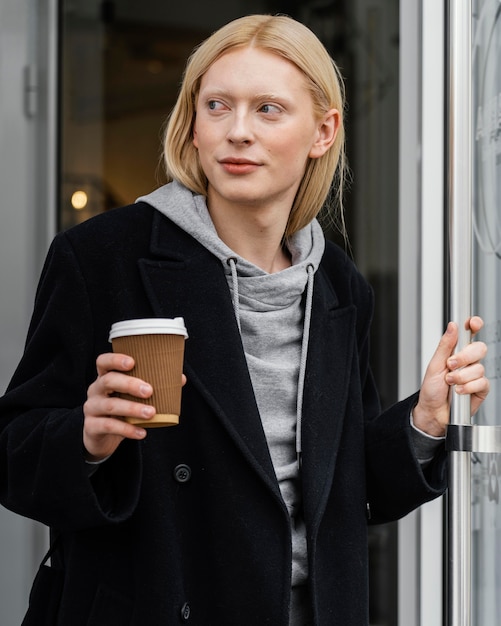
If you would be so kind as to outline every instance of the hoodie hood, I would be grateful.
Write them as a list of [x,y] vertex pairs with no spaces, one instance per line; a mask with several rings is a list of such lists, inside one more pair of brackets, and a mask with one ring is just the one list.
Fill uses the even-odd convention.
[[[210,216],[204,196],[195,194],[176,181],[175,181],[161,187],[149,194],[138,198],[137,202],[143,201],[151,205],[198,241],[221,261],[227,274],[231,273],[227,262],[231,258],[236,260],[239,278],[270,276],[280,276],[286,288],[291,288],[295,279],[288,280],[288,274],[295,274],[294,268],[299,266],[303,270],[302,274],[306,275],[306,266],[311,265],[316,272],[324,251],[325,242],[322,230],[318,222],[314,220],[304,228],[293,235],[287,245],[292,258],[292,267],[275,274],[270,274],[238,255],[225,244],[219,237]],[[251,285],[254,296],[259,297],[255,290],[260,280]],[[265,293],[272,285],[264,285]],[[275,281],[270,279],[270,283]]]

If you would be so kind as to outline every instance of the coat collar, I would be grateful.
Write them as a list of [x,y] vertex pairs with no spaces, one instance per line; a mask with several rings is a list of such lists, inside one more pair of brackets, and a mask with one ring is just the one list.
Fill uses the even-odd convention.
[[[159,213],[154,212],[151,245],[151,258],[140,260],[140,270],[145,289],[156,315],[163,317],[183,316],[189,333],[185,354],[185,371],[190,381],[204,397],[246,459],[282,503],[281,497],[257,407],[225,275],[220,261],[191,237]],[[316,274],[303,406],[303,480],[305,487],[305,512],[310,519],[318,518],[325,505],[335,466],[336,455],[346,407],[355,316],[352,308],[340,309],[336,294],[325,272],[321,268]]]

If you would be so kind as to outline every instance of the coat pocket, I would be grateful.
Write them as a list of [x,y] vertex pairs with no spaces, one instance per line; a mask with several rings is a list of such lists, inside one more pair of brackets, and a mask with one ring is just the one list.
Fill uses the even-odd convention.
[[36,576],[30,593],[28,609],[21,626],[56,626],[64,578],[63,570],[57,569],[43,564],[39,569]]
[[101,585],[98,589],[93,603],[87,626],[113,626],[117,625],[124,626],[129,626],[131,623],[133,608],[133,604],[130,598],[118,592],[103,585]]

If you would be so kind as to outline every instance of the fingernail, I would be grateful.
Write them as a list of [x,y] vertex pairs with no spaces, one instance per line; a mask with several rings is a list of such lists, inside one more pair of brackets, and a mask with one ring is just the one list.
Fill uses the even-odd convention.
[[449,384],[453,384],[454,380],[452,374],[447,374],[446,377],[446,382]]
[[143,416],[148,417],[150,417],[154,415],[155,411],[154,407],[149,406],[145,406],[142,410],[142,412]]
[[451,322],[449,322],[446,329],[446,333],[448,334],[452,334],[454,330],[454,324]]
[[144,438],[146,435],[146,430],[141,428],[137,428],[136,430],[135,428],[135,434],[140,438]]
[[143,397],[147,397],[152,394],[152,389],[150,385],[144,384],[143,383],[140,387],[140,392]]
[[451,369],[456,369],[458,366],[458,361],[455,359],[449,359],[447,364],[450,370]]
[[133,365],[133,360],[129,357],[125,357],[122,361],[122,366],[127,369],[131,368]]

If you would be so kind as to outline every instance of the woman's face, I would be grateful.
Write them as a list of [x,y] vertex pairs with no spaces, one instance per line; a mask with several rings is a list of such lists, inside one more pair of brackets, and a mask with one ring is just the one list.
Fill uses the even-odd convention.
[[201,165],[208,179],[208,195],[209,207],[216,206],[220,209],[230,208],[236,204],[257,208],[277,208],[288,215],[309,158],[319,158],[332,143],[330,135],[335,135],[338,118],[334,109],[320,121],[314,116],[313,103],[303,75],[295,65],[279,56],[256,48],[249,47],[228,52],[214,62],[202,78],[196,105],[196,116],[193,133],[193,142],[198,151]]

